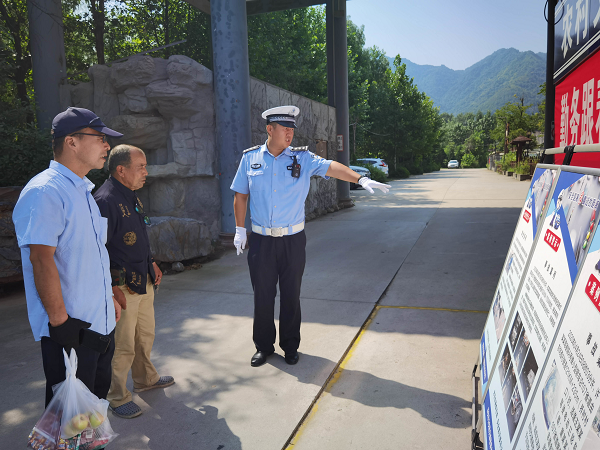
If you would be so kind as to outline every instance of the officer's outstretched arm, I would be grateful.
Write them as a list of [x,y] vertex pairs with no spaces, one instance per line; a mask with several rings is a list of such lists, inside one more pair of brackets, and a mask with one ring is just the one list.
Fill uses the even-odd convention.
[[236,232],[234,238],[234,245],[237,251],[237,255],[243,252],[245,248],[247,240],[245,225],[244,227],[248,198],[249,194],[243,194],[236,192],[234,198],[234,214],[236,225]]
[[340,180],[345,181],[356,183],[360,175],[348,167],[336,161],[332,161],[327,171],[326,176],[332,177]]
[[360,184],[364,189],[371,193],[374,193],[373,188],[376,188],[385,193],[389,192],[390,185],[377,182],[365,177],[361,178],[359,174],[348,167],[335,161],[332,161],[326,174],[326,176],[333,177],[341,180]]

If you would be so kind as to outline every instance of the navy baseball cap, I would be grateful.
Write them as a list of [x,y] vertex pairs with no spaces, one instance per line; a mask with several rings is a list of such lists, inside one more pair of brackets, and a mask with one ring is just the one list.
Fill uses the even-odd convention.
[[85,128],[92,128],[106,135],[114,137],[122,137],[123,134],[108,128],[96,114],[88,109],[73,107],[69,107],[66,111],[62,112],[55,116],[52,123],[52,133],[53,139],[62,137],[76,132]]

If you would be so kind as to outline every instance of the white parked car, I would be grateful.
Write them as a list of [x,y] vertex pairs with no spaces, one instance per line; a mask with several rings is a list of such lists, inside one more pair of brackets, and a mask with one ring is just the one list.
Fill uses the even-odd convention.
[[[350,165],[349,168],[356,172],[362,176],[370,177],[371,175],[370,171],[367,169],[363,167]],[[354,183],[350,183],[350,189],[357,189],[361,185]]]
[[456,160],[450,160],[448,163],[448,167],[449,169],[454,168],[459,168],[459,162]]
[[388,166],[383,159],[377,158],[363,158],[361,159],[357,159],[357,162],[361,164],[367,165],[371,165],[376,167],[384,172],[387,177],[389,174],[389,168]]

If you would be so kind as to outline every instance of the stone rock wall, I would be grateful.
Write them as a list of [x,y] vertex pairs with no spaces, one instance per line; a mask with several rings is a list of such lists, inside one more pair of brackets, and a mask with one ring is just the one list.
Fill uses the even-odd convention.
[[123,138],[114,140],[112,144],[125,143],[140,147],[147,155],[149,173],[146,185],[138,192],[150,217],[165,216],[194,219],[207,225],[212,239],[217,239],[220,228],[220,191],[218,182],[215,178],[217,159],[215,144],[214,107],[211,71],[188,57],[176,55],[167,60],[148,56],[136,56],[110,67],[98,65],[90,67],[88,72],[92,81],[70,86],[70,105],[93,109],[108,126],[124,134]]
[[202,222],[192,219],[186,219],[170,217],[158,217],[153,219],[152,225],[148,227],[148,232],[151,244],[151,250],[155,260],[159,262],[168,261],[181,261],[211,254],[213,250],[211,240],[211,234],[207,226]]

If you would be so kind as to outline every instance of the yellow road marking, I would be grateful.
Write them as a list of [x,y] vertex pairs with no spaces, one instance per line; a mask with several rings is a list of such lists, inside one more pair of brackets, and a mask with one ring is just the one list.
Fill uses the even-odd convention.
[[284,445],[283,450],[291,450],[299,440],[308,425],[313,419],[317,413],[323,392],[330,392],[332,388],[338,381],[348,362],[352,356],[355,349],[377,314],[382,309],[408,309],[471,313],[488,313],[488,311],[470,310],[426,307],[406,306],[398,306],[376,305],[354,340],[346,351],[341,360],[334,369],[313,401],[307,412],[300,422],[300,424],[292,433],[291,439]]
[[475,313],[479,313],[488,314],[489,311],[475,310],[454,309],[444,308],[425,307],[409,306],[397,306],[379,305],[375,308],[380,309],[384,308],[391,309],[407,309],[424,310],[441,311],[456,312]]
[[368,318],[362,326],[360,331],[343,356],[341,361],[334,369],[315,398],[304,418],[302,419],[300,424],[292,434],[292,438],[288,442],[282,449],[287,450],[292,449],[298,441],[308,425],[312,420],[316,414],[323,392],[329,392],[339,379],[343,371],[346,364],[352,355],[357,344],[361,339],[365,332],[369,327],[378,311],[378,307],[375,307]]

